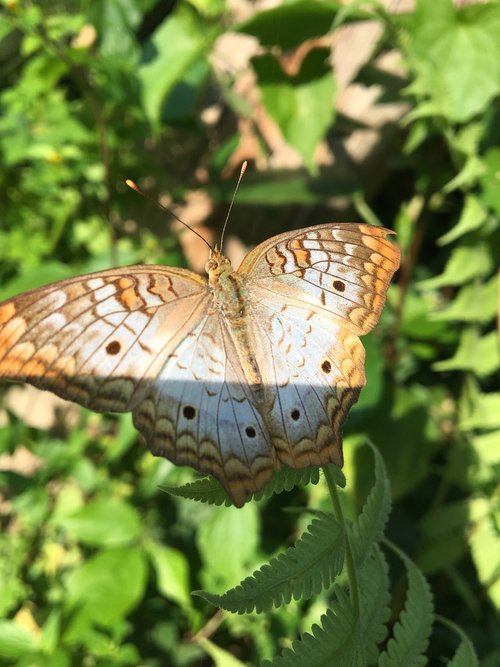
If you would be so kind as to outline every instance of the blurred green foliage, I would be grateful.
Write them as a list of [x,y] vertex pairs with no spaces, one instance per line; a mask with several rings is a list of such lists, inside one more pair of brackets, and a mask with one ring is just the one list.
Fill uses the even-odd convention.
[[[226,0],[111,0],[85,3],[2,0],[0,18],[0,299],[43,283],[113,265],[144,261],[178,265],[184,262],[178,236],[167,234],[164,215],[122,185],[126,177],[137,180],[152,197],[161,189],[181,201],[192,189],[205,189],[222,215],[234,186],[228,175],[237,158],[254,160],[259,166],[244,179],[231,226],[249,244],[277,232],[335,219],[346,215],[394,228],[405,256],[378,330],[366,338],[368,384],[346,427],[343,510],[354,519],[373,485],[373,454],[360,444],[368,434],[382,453],[392,489],[393,508],[385,534],[421,568],[402,557],[408,583],[406,606],[401,592],[392,599],[392,620],[403,634],[419,609],[433,614],[424,573],[432,589],[436,613],[451,620],[435,627],[427,650],[428,624],[418,644],[434,665],[457,648],[456,632],[463,640],[451,664],[476,664],[463,631],[472,639],[482,667],[500,665],[500,485],[499,287],[500,223],[500,5],[496,1],[454,8],[449,0],[418,0],[414,13],[388,14],[378,2],[288,1],[266,11],[249,3],[243,17]],[[223,616],[190,591],[201,588],[220,595],[290,544],[308,524],[303,512],[283,512],[288,505],[327,510],[328,496],[324,480],[236,508],[192,502],[197,491],[170,496],[158,489],[193,481],[192,472],[151,456],[139,447],[129,416],[105,417],[82,412],[58,415],[47,429],[31,424],[31,408],[20,414],[4,385],[0,432],[0,657],[6,665],[242,665],[271,659],[316,623],[331,601],[332,590],[262,613]],[[405,110],[394,141],[373,162],[367,179],[356,169],[347,174],[319,158],[320,143],[332,148],[359,128],[337,105],[339,85],[324,39],[369,18],[381,29],[373,56],[356,75],[359,87],[380,86],[379,101],[401,103]],[[271,144],[240,81],[245,75],[258,100],[258,112],[271,120],[294,155],[293,166],[273,168]],[[240,69],[220,60],[219,42],[228,35],[255,40],[259,47]],[[387,77],[378,66],[381,57],[396,50],[401,70]],[[397,642],[389,642],[379,664],[402,664]],[[393,590],[404,590],[405,576],[390,559]],[[336,633],[335,619],[327,615],[322,631]],[[303,49],[294,69],[285,58]],[[275,664],[296,664],[286,653]],[[246,41],[235,42],[235,60]]]

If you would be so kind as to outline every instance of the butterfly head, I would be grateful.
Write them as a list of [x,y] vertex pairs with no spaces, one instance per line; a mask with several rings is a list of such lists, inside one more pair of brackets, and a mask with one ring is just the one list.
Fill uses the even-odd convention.
[[230,260],[220,252],[216,246],[213,250],[211,250],[209,258],[205,266],[205,269],[208,275],[210,286],[214,287],[220,284],[222,277],[234,272]]

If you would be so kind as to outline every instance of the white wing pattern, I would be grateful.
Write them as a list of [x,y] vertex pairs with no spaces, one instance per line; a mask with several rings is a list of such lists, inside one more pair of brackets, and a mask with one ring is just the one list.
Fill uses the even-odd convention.
[[296,468],[333,462],[342,465],[341,428],[364,383],[364,350],[358,337],[372,329],[378,321],[389,282],[399,265],[399,249],[385,238],[390,231],[367,225],[338,222],[282,234],[255,247],[236,272],[221,253],[214,249],[207,265],[208,279],[183,269],[146,265],[120,268],[55,283],[26,293],[0,304],[0,378],[28,382],[98,411],[133,412],[134,422],[153,453],[212,474],[222,483],[236,505],[241,506],[283,462]]

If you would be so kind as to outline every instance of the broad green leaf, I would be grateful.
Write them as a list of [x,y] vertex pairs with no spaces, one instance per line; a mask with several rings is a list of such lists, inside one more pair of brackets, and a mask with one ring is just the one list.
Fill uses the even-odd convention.
[[497,371],[500,366],[500,350],[498,334],[495,330],[483,336],[480,335],[475,327],[471,327],[464,330],[457,350],[452,358],[441,361],[434,364],[433,368],[438,371],[448,371],[453,370],[470,371],[474,373],[479,377],[486,377]]
[[315,0],[299,0],[295,2],[286,2],[267,10],[256,13],[247,21],[236,26],[237,31],[255,36],[263,46],[279,46],[285,51],[293,49],[299,46],[309,39],[323,35],[328,32],[342,4],[334,1],[322,2]]
[[175,12],[163,21],[144,48],[142,62],[139,66],[137,75],[142,87],[141,91],[143,104],[147,117],[154,126],[158,126],[160,121],[162,104],[167,95],[171,92],[174,86],[182,80],[192,66],[209,47],[216,34],[213,29],[208,29],[200,24],[194,13],[185,6],[179,6]]
[[462,287],[450,303],[442,310],[432,313],[432,319],[436,321],[452,321],[475,322],[480,324],[484,324],[491,321],[496,317],[498,308],[499,280],[496,274],[491,279],[484,283],[476,281]]
[[318,48],[309,52],[303,61],[299,74],[292,77],[285,74],[275,57],[269,54],[253,57],[252,64],[256,73],[263,104],[270,115],[280,128],[286,141],[299,152],[311,172],[317,171],[314,159],[314,154],[318,144],[325,136],[334,119],[334,97],[336,90],[336,85],[332,70],[327,61],[329,54],[328,49]]
[[418,557],[418,565],[426,575],[452,566],[466,553],[466,544],[465,535],[468,524],[468,505],[465,500],[433,508],[424,516],[419,525],[421,541]]
[[500,148],[495,147],[486,152],[483,158],[484,171],[480,179],[480,183],[483,191],[482,192],[481,199],[484,205],[491,207],[497,214],[500,214]]
[[415,58],[439,75],[440,88],[445,89],[448,100],[448,114],[453,121],[463,122],[485,109],[489,102],[500,92],[500,44],[498,38],[500,30],[500,6],[496,3],[490,3],[481,7],[465,8],[461,10],[453,10],[451,0],[442,0],[438,3],[427,0],[421,0],[417,5],[411,32],[411,50]]
[[471,430],[476,428],[481,429],[496,429],[500,428],[500,393],[490,393],[488,394],[480,394],[475,398],[471,413],[463,417],[460,425],[463,430]]
[[441,245],[445,245],[455,240],[468,232],[473,231],[481,227],[487,219],[487,213],[478,197],[471,195],[466,198],[464,207],[457,223],[452,229],[441,237],[437,242]]
[[154,543],[147,545],[147,550],[153,564],[156,574],[158,589],[164,596],[178,603],[184,607],[190,608],[192,601],[190,591],[189,562],[182,552],[172,548]]
[[137,512],[129,503],[113,498],[106,500],[96,500],[82,508],[73,514],[62,519],[61,524],[68,532],[78,540],[89,545],[110,547],[123,545],[134,541],[141,534],[141,521]]
[[141,18],[141,14],[138,9],[137,3],[132,0],[106,0],[106,3],[89,3],[89,18],[98,31],[100,47],[100,53],[104,56],[116,56],[122,59],[122,63],[135,64],[137,56],[138,44],[134,35],[134,30]]
[[245,667],[245,664],[236,658],[229,652],[217,646],[217,645],[205,638],[203,638],[197,642],[206,652],[209,655],[213,662],[214,667]]
[[30,631],[26,628],[13,621],[9,620],[0,619],[0,657],[9,659],[20,658],[24,656],[28,656],[37,649],[39,642],[38,638]]
[[[205,566],[205,575],[207,579],[208,588],[214,587],[223,588],[239,579],[245,571],[248,563],[254,559],[258,536],[259,520],[256,503],[248,503],[241,508],[229,507],[213,507],[198,532],[197,541]],[[228,545],[239,545],[233,549]]]
[[470,507],[473,526],[469,538],[473,559],[478,576],[496,609],[500,609],[500,533],[499,529],[500,521],[500,505],[496,499],[477,498],[471,501]]
[[90,558],[79,568],[68,573],[65,582],[66,597],[65,604],[72,610],[74,615],[66,636],[67,641],[79,636],[82,627],[87,627],[92,624],[98,624],[108,627],[112,627],[139,602],[144,593],[146,581],[146,563],[143,551],[139,548],[131,547],[103,551]]
[[453,250],[447,263],[444,271],[441,275],[421,281],[418,286],[423,289],[436,289],[444,286],[457,285],[462,285],[473,279],[490,275],[493,268],[493,261],[489,246],[483,241],[477,241],[475,244],[460,246]]

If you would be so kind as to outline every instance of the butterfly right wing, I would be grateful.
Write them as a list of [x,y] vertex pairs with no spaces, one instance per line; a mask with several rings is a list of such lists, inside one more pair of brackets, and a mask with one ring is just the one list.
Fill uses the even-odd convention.
[[205,279],[187,270],[159,266],[139,265],[108,270],[62,281],[27,292],[0,304],[0,378],[29,383],[97,411],[124,412],[136,406],[149,385],[155,378],[165,359],[189,330],[197,325],[206,310],[209,297]]

